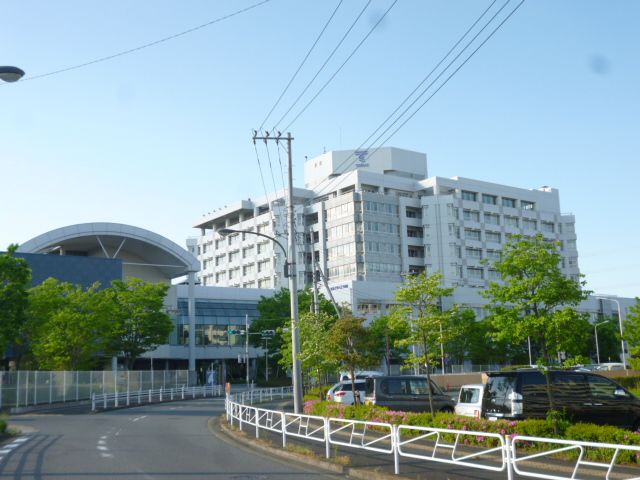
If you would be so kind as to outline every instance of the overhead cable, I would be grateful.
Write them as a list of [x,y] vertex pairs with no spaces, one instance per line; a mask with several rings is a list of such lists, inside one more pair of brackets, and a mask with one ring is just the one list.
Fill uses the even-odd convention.
[[178,33],[126,50],[110,55],[102,57],[80,64],[60,69],[43,74],[28,77],[20,81],[27,81],[39,79],[66,72],[78,69],[95,64],[107,61],[157,45],[177,38],[186,35],[241,14],[256,8],[271,1],[272,0],[263,0],[229,14],[215,19],[208,22]]
[[368,0],[367,2],[335,47],[313,77],[307,84],[302,91],[287,110],[274,125],[273,130],[276,130],[278,126],[296,105],[300,99],[309,88],[345,40],[364,13],[370,4],[372,0]]
[[[485,15],[490,8],[495,4],[495,0],[488,6],[478,18],[456,43],[429,73],[423,79],[418,85],[401,103],[374,131],[358,148],[335,168],[339,169],[344,166],[349,167],[355,162],[355,152],[360,151],[367,141],[387,123],[388,121],[427,80],[455,49]],[[447,65],[439,74],[401,114],[370,144],[369,148],[396,124],[407,112],[435,83],[471,45],[477,38],[493,21],[502,10],[509,4],[511,0],[507,0],[502,6],[484,25],[480,30]],[[371,155],[380,148],[386,142],[391,138],[444,86],[497,31],[519,8],[525,2],[522,0],[480,44],[445,80],[427,100],[420,105],[398,128],[377,147]],[[336,178],[319,190],[318,197],[330,190],[330,187],[337,182],[339,177]]]
[[352,52],[334,73],[325,83],[320,89],[302,109],[289,123],[283,130],[288,130],[291,126],[315,100],[342,69],[348,62],[386,16],[393,7],[394,7],[398,0],[394,0],[393,2],[384,13],[372,27],[362,40],[358,44]]
[[264,126],[275,109],[278,105],[307,60],[314,49],[338,10],[344,0],[340,0],[322,29],[312,45],[289,81],[274,104],[271,108],[258,129],[261,130]]

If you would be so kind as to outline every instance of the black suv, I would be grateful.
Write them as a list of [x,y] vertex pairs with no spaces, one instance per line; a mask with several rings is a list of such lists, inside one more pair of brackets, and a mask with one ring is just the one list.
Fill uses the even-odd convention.
[[[429,391],[426,377],[420,376],[380,376],[366,379],[366,386],[365,403],[386,407],[399,411],[416,411],[420,412],[429,411]],[[432,379],[432,401],[436,411],[453,413],[455,404],[452,398],[444,393]]]
[[[640,426],[640,400],[614,381],[593,373],[557,370],[549,372],[551,384],[551,391],[555,409],[565,413],[568,419],[573,421],[606,424],[638,430]],[[489,373],[483,400],[483,416],[490,419],[504,418],[508,419],[545,418],[549,409],[549,404],[545,374],[538,370],[533,369],[510,372]]]

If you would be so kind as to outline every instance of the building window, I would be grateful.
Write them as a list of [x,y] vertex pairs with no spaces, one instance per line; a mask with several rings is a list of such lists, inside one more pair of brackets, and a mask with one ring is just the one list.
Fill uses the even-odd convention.
[[466,250],[466,255],[468,258],[477,259],[482,259],[482,250],[478,248],[473,248],[467,247]]
[[407,236],[411,238],[423,238],[424,233],[422,228],[415,227],[411,226],[407,226]]
[[255,264],[251,264],[243,266],[243,276],[253,275],[255,268]]
[[477,193],[469,191],[463,190],[462,189],[461,194],[463,200],[472,201],[476,201],[477,197]]
[[449,235],[450,235],[458,239],[460,238],[460,228],[454,225],[455,224],[450,224],[448,225],[449,231]]
[[536,230],[537,228],[537,222],[536,220],[528,219],[523,219],[523,228],[526,230]]
[[220,283],[224,280],[226,272],[224,271],[216,273],[216,283]]
[[488,279],[494,281],[499,281],[501,280],[501,276],[499,271],[491,269],[489,269],[488,272]]
[[479,222],[479,212],[477,211],[465,209],[464,211],[463,209],[463,219],[466,221],[470,221]]
[[258,288],[270,288],[271,286],[271,279],[269,278],[264,278],[266,279],[262,279],[258,280]]
[[504,222],[506,226],[513,227],[519,227],[519,219],[516,217],[504,215]]
[[541,223],[541,230],[544,232],[550,233],[554,233],[555,230],[553,222],[549,222],[543,221]]
[[484,220],[486,224],[495,225],[499,225],[500,223],[499,218],[500,218],[498,214],[486,213],[484,215]]
[[512,198],[503,197],[502,200],[502,204],[504,207],[515,208],[516,208],[516,200]]
[[220,255],[215,257],[215,265],[218,266],[219,266],[224,263],[225,255]]
[[228,254],[229,262],[234,262],[238,260],[240,255],[238,250],[231,252]]
[[486,257],[491,260],[500,260],[500,251],[496,250],[492,250],[488,249],[487,251],[486,249]]
[[485,237],[487,242],[500,243],[501,241],[501,234],[500,232],[486,231],[485,233]]
[[242,255],[243,258],[246,258],[253,255],[253,249],[254,249],[253,245],[248,247],[243,248]]
[[535,206],[535,204],[534,202],[526,201],[523,200],[519,203],[521,203],[521,208],[524,210],[534,210]]
[[476,280],[482,280],[484,277],[484,270],[481,268],[473,267],[469,267],[468,266],[467,271],[468,278]]
[[494,195],[486,194],[482,194],[482,202],[486,204],[492,205],[496,205],[497,203],[497,197]]
[[409,257],[418,258],[424,258],[424,248],[415,246],[409,246],[408,249],[408,255]]
[[269,268],[270,260],[264,260],[259,262],[258,262],[257,266],[258,268],[258,272],[265,272],[269,271]]
[[465,229],[465,237],[466,239],[480,241],[481,239],[481,234],[480,230],[470,229]]

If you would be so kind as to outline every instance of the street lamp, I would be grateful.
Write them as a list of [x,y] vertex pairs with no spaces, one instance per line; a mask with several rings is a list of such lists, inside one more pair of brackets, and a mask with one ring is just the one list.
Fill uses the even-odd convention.
[[[292,340],[292,377],[294,401],[294,413],[302,413],[303,398],[302,395],[302,378],[300,361],[299,356],[299,338],[298,315],[297,288],[297,273],[294,266],[292,273],[289,270],[291,265],[289,262],[287,251],[281,243],[273,237],[262,233],[248,230],[241,230],[226,228],[218,230],[219,235],[225,236],[234,233],[242,233],[251,234],[269,239],[275,243],[282,249],[285,259],[285,277],[289,278],[290,305],[292,326],[291,330]],[[289,244],[292,252],[292,237],[290,232]]]
[[0,66],[0,80],[11,83],[20,80],[24,76],[25,72],[19,68],[12,66]]
[[597,363],[600,364],[600,358],[598,340],[597,327],[607,323],[609,322],[603,321],[605,322],[601,322],[594,325],[595,337],[596,350],[597,358]]
[[621,339],[621,356],[623,367],[626,371],[627,366],[626,361],[625,348],[623,336],[623,332],[622,311],[621,306],[618,300],[613,298],[605,297],[594,297],[601,300],[606,300],[614,302],[617,306],[618,312],[619,328]]

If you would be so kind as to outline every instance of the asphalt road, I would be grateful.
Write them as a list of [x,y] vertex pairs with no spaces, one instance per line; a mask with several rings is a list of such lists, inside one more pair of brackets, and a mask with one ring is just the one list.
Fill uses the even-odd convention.
[[270,457],[224,439],[208,422],[223,413],[225,402],[221,399],[203,399],[144,406],[95,414],[85,413],[49,413],[29,414],[12,417],[9,423],[24,429],[25,434],[0,447],[0,478],[25,479],[156,479],[227,479],[242,480],[265,479],[311,479],[341,478],[309,467]]

